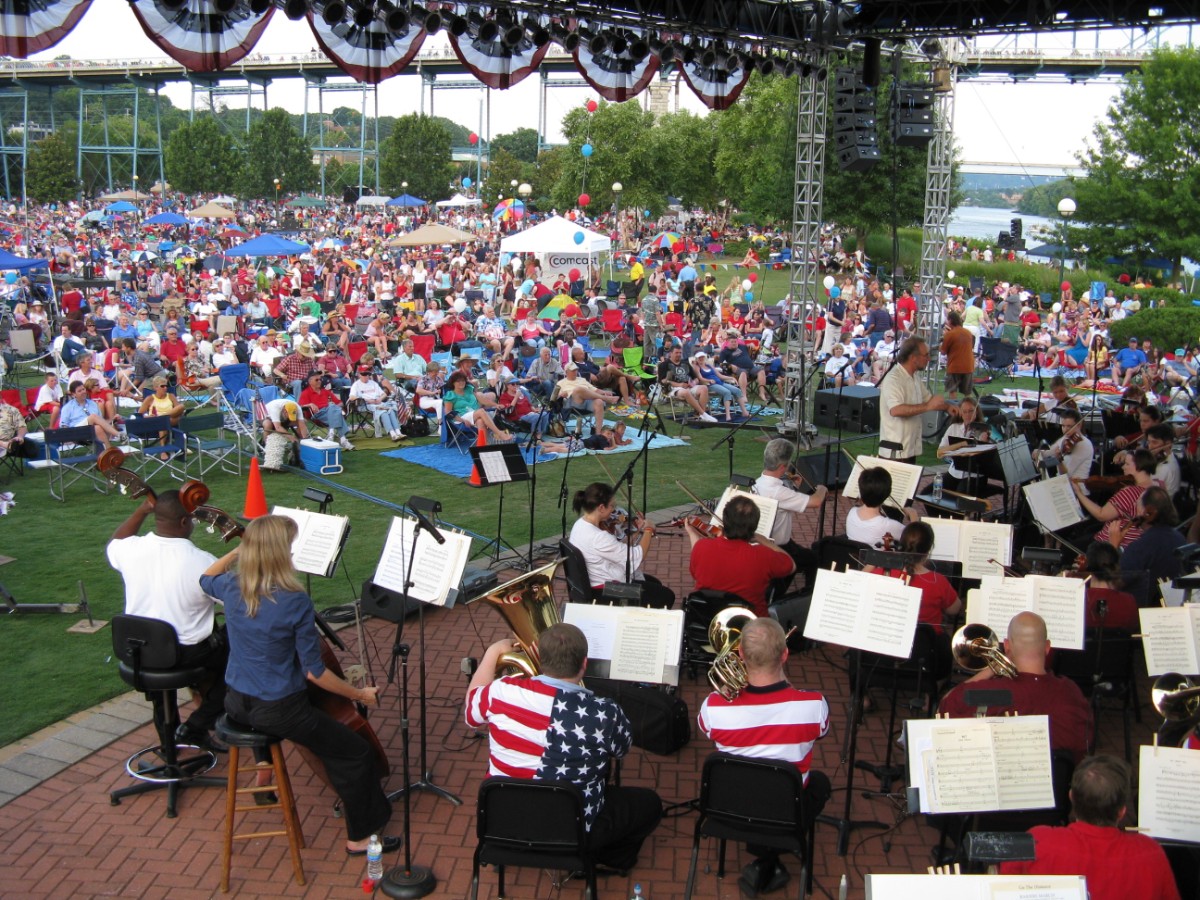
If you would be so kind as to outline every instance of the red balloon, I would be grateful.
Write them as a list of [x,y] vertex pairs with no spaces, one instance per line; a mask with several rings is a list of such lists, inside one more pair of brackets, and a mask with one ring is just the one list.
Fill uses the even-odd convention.
[[1061,291],[1067,291],[1071,289],[1071,283],[1067,281],[1063,281],[1061,285]]
[[586,104],[586,108],[589,113],[594,113],[598,108],[598,103],[594,100],[589,100]]
[[581,313],[579,306],[573,303],[568,303],[563,309],[561,313],[561,317],[572,318],[576,318],[580,317]]
[[583,193],[578,197],[579,207],[586,207],[590,202],[591,197],[587,193]]
[[576,268],[572,268],[568,273],[568,277],[571,282],[579,281],[581,277],[581,272]]
[[756,283],[758,279],[758,274],[752,273],[748,275],[748,280],[752,283]]
[[468,135],[468,142],[472,145],[478,144],[479,139],[479,135],[473,132]]

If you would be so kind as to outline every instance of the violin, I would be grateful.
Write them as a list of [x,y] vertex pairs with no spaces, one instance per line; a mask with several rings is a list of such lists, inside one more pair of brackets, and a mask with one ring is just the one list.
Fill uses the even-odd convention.
[[721,525],[707,522],[699,516],[683,516],[662,525],[666,528],[682,526],[690,526],[704,537],[713,538],[723,537],[723,529]]

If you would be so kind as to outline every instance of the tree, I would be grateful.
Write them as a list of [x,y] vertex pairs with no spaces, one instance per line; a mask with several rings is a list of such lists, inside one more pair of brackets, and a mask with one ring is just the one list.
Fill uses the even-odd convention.
[[528,182],[536,171],[536,166],[524,163],[507,150],[500,148],[493,142],[491,158],[487,171],[489,189],[494,193],[503,193],[505,197],[517,195],[511,183],[514,179],[519,183]]
[[720,114],[716,124],[717,146],[714,156],[716,176],[719,189],[734,206],[764,221],[791,222],[795,172],[796,114],[798,94],[798,79],[779,76],[764,77],[756,73],[750,79],[737,104]]
[[693,207],[714,208],[720,196],[714,165],[697,165],[696,160],[714,160],[718,143],[718,133],[709,120],[684,111],[665,115],[657,121],[650,135],[654,151],[655,167],[662,195],[680,197],[685,208]]
[[512,132],[494,137],[491,142],[491,148],[494,160],[496,152],[503,150],[525,163],[535,163],[537,159],[539,150],[539,139],[538,132],[532,128],[520,128]]
[[402,182],[408,182],[408,193],[431,202],[444,197],[451,175],[451,137],[441,121],[422,114],[410,114],[397,119],[391,132],[380,148],[380,178],[383,191],[394,196],[403,193]]
[[[615,104],[601,101],[595,113],[589,113],[582,106],[571,109],[563,119],[562,129],[568,145],[562,159],[562,171],[550,191],[552,203],[560,210],[576,207],[581,193],[586,191],[591,200],[588,210],[593,214],[611,207],[614,197],[611,186],[615,181],[623,185],[622,207],[648,207],[660,212],[666,203],[656,168],[653,142],[647,138],[654,125],[654,114],[642,109],[637,101]],[[593,151],[591,158],[581,155],[584,143],[592,145]]]
[[76,160],[73,148],[74,134],[70,131],[50,135],[30,147],[27,158],[26,179],[26,192],[30,199],[40,202],[64,202],[75,198],[80,187],[76,177]]
[[237,177],[243,160],[235,145],[234,139],[212,116],[202,115],[192,123],[179,127],[171,134],[165,149],[165,162],[167,178],[174,188],[189,194],[198,192],[219,193],[228,190]]
[[245,197],[270,198],[276,195],[274,179],[278,178],[284,192],[293,193],[313,188],[318,182],[318,170],[313,162],[310,144],[295,130],[288,112],[275,108],[267,111],[258,121],[252,123],[244,144],[244,163],[237,181],[239,193]]
[[1074,197],[1077,189],[1074,178],[1064,178],[1031,187],[1024,192],[1017,206],[1017,212],[1027,215],[1035,215],[1054,219],[1058,218],[1057,204],[1064,197]]
[[1117,100],[1094,130],[1094,144],[1078,155],[1087,176],[1076,182],[1077,219],[1085,226],[1071,229],[1070,243],[1073,247],[1087,246],[1089,258],[1129,255],[1136,263],[1156,254],[1172,261],[1174,278],[1180,276],[1182,259],[1200,244],[1200,110],[1192,100],[1200,89],[1200,51],[1193,49],[1160,49],[1147,58],[1140,71],[1127,75]]

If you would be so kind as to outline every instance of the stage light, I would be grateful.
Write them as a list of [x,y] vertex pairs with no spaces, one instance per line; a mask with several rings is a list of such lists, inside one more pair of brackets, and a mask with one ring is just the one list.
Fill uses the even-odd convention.
[[628,52],[630,57],[634,60],[639,62],[647,58],[650,54],[650,46],[648,41],[643,38],[635,38],[629,45]]
[[776,59],[771,56],[761,57],[756,66],[765,77],[774,74],[776,67]]
[[672,42],[664,44],[662,48],[658,53],[659,59],[664,65],[669,64],[675,61],[678,54],[677,45]]
[[386,0],[380,0],[377,6],[376,16],[383,25],[391,32],[398,33],[406,30],[410,22],[409,14],[403,9],[395,6]]
[[520,25],[512,24],[505,28],[501,36],[501,41],[504,46],[508,48],[515,48],[520,45],[525,36],[525,31]]
[[462,37],[467,33],[469,26],[468,20],[463,16],[456,14],[449,19],[448,31],[456,37]]
[[713,45],[709,45],[699,54],[699,64],[705,68],[711,68],[717,63],[717,51]]
[[613,55],[618,56],[623,55],[628,48],[628,39],[620,32],[614,32],[610,34],[609,43],[610,50]]
[[304,490],[303,495],[304,499],[324,505],[332,502],[334,498],[332,493],[315,487],[309,487]]
[[249,4],[249,8],[254,15],[259,16],[263,15],[272,5],[271,0],[250,0]]
[[419,22],[426,32],[431,35],[436,33],[441,30],[443,23],[443,19],[441,13],[436,10],[432,11],[422,6],[415,4],[411,6],[410,13],[413,19]]
[[696,47],[693,45],[685,45],[679,54],[684,64],[689,65],[696,62],[698,54]]
[[227,15],[237,6],[237,0],[213,0],[213,5],[216,11],[222,15]]
[[322,18],[331,27],[336,25],[344,19],[346,12],[346,7],[342,0],[329,0],[324,5],[322,12]]
[[783,62],[782,73],[787,78],[794,76],[797,70],[797,62],[793,59],[789,58]]
[[498,39],[500,31],[499,26],[494,20],[486,20],[478,26],[477,38],[482,43],[493,43]]
[[353,24],[360,29],[368,28],[373,22],[375,18],[374,10],[368,5],[355,3],[350,7]]
[[550,41],[551,37],[549,30],[537,19],[532,17],[525,19],[524,26],[530,40],[536,47],[540,48],[546,45]]
[[588,48],[592,55],[601,55],[609,48],[609,41],[608,36],[602,32],[592,35],[588,41]]
[[297,21],[303,19],[307,12],[307,3],[303,0],[285,0],[283,7],[284,14],[290,20]]

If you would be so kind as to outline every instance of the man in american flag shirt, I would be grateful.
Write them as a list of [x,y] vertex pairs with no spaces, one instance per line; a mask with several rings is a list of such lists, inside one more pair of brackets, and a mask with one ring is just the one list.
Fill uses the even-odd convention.
[[[820,693],[795,689],[789,684],[785,671],[788,654],[785,632],[775,620],[762,616],[745,623],[737,649],[745,665],[748,684],[731,702],[715,691],[705,699],[698,716],[699,728],[715,742],[718,750],[740,756],[793,762],[804,780],[807,824],[809,828],[831,795],[831,786],[826,774],[810,769],[814,743],[829,731],[829,705]],[[749,897],[781,889],[789,875],[778,858],[778,852],[763,848],[748,847],[759,859],[744,869],[739,883]]]
[[611,699],[596,696],[581,684],[587,660],[587,639],[577,627],[562,622],[543,631],[537,640],[541,674],[531,678],[514,675],[495,680],[496,663],[502,653],[517,649],[512,639],[501,640],[488,648],[469,685],[464,718],[471,727],[489,726],[489,775],[572,782],[584,793],[586,821],[596,862],[624,873],[635,866],[641,845],[658,824],[662,814],[661,800],[652,789],[606,785],[610,757],[624,757],[632,745],[630,725],[620,706]]

